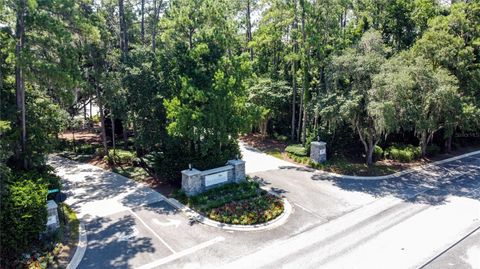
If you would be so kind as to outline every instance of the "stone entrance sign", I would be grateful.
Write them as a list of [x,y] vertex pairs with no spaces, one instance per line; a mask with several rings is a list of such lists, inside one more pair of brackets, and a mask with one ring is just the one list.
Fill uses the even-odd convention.
[[315,142],[311,142],[310,155],[310,159],[315,162],[318,163],[322,163],[326,161],[327,160],[326,151],[326,144],[325,142],[317,141],[313,141]]
[[226,166],[216,168],[208,170],[202,171],[193,168],[184,170],[182,172],[182,189],[188,196],[197,195],[209,189],[214,188],[227,183],[238,183],[246,181],[245,166],[245,161],[241,160],[229,160]]

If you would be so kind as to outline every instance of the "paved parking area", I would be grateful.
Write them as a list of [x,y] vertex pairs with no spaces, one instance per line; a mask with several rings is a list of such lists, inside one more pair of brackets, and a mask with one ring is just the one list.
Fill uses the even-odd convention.
[[106,217],[96,218],[87,222],[88,247],[84,258],[80,264],[79,268],[104,268],[108,267],[123,268],[154,268],[224,240],[222,236],[211,237],[210,233],[199,232],[200,226],[190,226],[183,215],[165,201],[161,201],[116,213]]

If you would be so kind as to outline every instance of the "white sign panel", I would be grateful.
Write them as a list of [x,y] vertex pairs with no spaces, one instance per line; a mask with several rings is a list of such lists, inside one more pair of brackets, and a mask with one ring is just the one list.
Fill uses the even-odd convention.
[[205,186],[208,186],[217,184],[228,181],[228,171],[224,171],[226,172],[222,172],[210,175],[205,176]]
[[47,226],[56,225],[57,223],[57,219],[55,215],[50,215],[52,216],[48,216],[47,221]]

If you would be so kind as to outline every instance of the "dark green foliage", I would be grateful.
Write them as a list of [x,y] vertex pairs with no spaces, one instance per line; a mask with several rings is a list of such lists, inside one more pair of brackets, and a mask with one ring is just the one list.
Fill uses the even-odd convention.
[[75,150],[77,154],[84,155],[92,155],[96,153],[96,149],[98,148],[98,145],[94,145],[89,143],[82,143],[77,146],[75,146]]
[[[156,175],[163,180],[167,180],[179,185],[181,176],[180,171],[188,168],[189,163],[190,164],[197,169],[204,170],[213,168],[225,165],[226,161],[240,156],[239,146],[235,141],[231,141],[216,148],[212,148],[207,151],[210,154],[206,154],[200,151],[192,151],[188,143],[179,139],[169,139],[165,144],[162,151],[156,151],[151,153],[143,158],[147,161],[152,164]],[[198,149],[202,150],[203,145],[198,145]]]
[[209,190],[203,193],[196,196],[190,197],[187,199],[188,204],[201,211],[205,212],[211,209],[216,208],[230,202],[235,201],[241,200],[265,194],[267,192],[259,188],[259,184],[256,182],[248,181],[248,182],[237,184],[236,183],[228,184]]
[[0,192],[0,258],[0,265],[7,265],[20,258],[21,254],[31,251],[34,246],[40,247],[43,243],[39,241],[40,234],[46,231],[47,212],[46,207],[46,202],[47,198],[54,199],[53,194],[47,196],[47,190],[52,189],[61,189],[61,185],[60,178],[53,173],[53,168],[48,166],[35,167],[27,171],[16,171],[2,175],[0,183],[1,187]]
[[294,145],[290,145],[285,148],[285,152],[292,154],[296,156],[302,157],[307,156],[307,149],[300,144],[296,144]]
[[[169,143],[173,140],[174,147],[167,145],[160,149],[162,153],[158,160],[159,166],[168,167],[171,163],[160,163],[178,158],[174,165],[178,168],[186,168],[186,163],[191,162],[196,168],[205,169],[220,165],[239,154],[237,140],[240,132],[246,129],[247,125],[248,112],[245,108],[245,101],[246,89],[245,80],[250,77],[251,69],[247,54],[229,53],[234,45],[232,37],[235,33],[229,22],[233,15],[228,1],[193,1],[179,0],[173,1],[164,19],[165,27],[162,37],[165,43],[165,48],[162,56],[168,64],[164,67],[169,67],[167,83],[172,86],[172,95],[164,100],[163,104],[166,110],[167,125],[166,130],[171,140],[165,139]],[[178,176],[180,170],[176,170]],[[184,35],[178,33],[189,33]]]
[[384,152],[382,148],[380,146],[376,145],[374,149],[374,151],[373,156],[375,160],[379,160],[383,158]]
[[1,264],[8,264],[20,257],[20,255],[30,250],[32,246],[38,242],[40,234],[46,230],[47,212],[46,206],[47,188],[47,184],[44,183],[44,179],[34,178],[28,178],[23,175],[18,179],[3,186],[6,188],[2,190],[0,214],[0,244]]
[[439,154],[441,152],[441,148],[437,145],[436,144],[432,144],[428,146],[427,146],[426,150],[427,152],[427,156],[432,157]]
[[390,147],[385,150],[385,156],[386,158],[396,160],[402,162],[411,162],[421,157],[421,152],[420,147],[415,147],[411,145],[395,145]]
[[264,223],[274,219],[282,213],[284,209],[283,201],[280,198],[270,194],[266,194],[260,196],[252,197],[248,199],[227,203],[222,206],[210,210],[205,214],[210,218],[219,222],[244,225],[250,225]]
[[[54,136],[66,128],[67,115],[64,110],[43,92],[35,88],[28,88],[27,93],[26,104],[29,108],[29,112],[27,115],[27,122],[26,126],[29,131],[27,134],[27,139],[28,145],[25,158],[27,158],[32,166],[43,165],[45,161],[44,157],[45,153],[51,152],[55,147],[56,140]],[[11,128],[2,135],[11,151],[13,154],[15,146],[15,141],[19,135],[19,128]],[[1,111],[2,118],[11,119],[14,123],[15,116],[13,103],[7,102],[2,104]],[[2,100],[8,100],[14,97],[14,92],[4,91],[8,89],[0,89],[0,93]],[[13,163],[14,156],[11,156],[11,163]]]
[[133,164],[134,160],[136,159],[136,155],[135,152],[121,149],[111,149],[109,150],[109,154],[108,156],[104,156],[104,160],[110,163],[114,162],[114,163],[119,165],[126,164]]

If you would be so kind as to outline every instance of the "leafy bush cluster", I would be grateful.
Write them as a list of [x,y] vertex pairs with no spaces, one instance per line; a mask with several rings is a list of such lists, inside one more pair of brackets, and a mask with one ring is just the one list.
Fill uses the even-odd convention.
[[179,185],[181,175],[180,171],[186,169],[190,163],[191,165],[197,169],[204,170],[225,165],[226,161],[240,156],[240,152],[238,144],[236,140],[223,144],[219,147],[212,149],[205,149],[205,151],[192,151],[188,148],[188,144],[182,143],[182,141],[178,139],[168,139],[167,141],[159,151],[152,152],[143,158],[148,164],[152,166],[158,178],[170,181]]
[[310,160],[311,159],[307,156],[298,156],[294,154],[290,153],[287,152],[287,157],[291,159],[295,162],[302,164],[308,164]]
[[285,152],[292,154],[296,156],[301,157],[307,156],[308,153],[306,148],[304,147],[300,144],[293,144],[295,145],[290,145],[285,148]]
[[279,134],[275,132],[273,135],[274,138],[279,141],[284,142],[288,141],[290,139],[285,135]]
[[74,143],[65,139],[60,139],[56,144],[55,150],[62,156],[73,160],[82,162],[87,161],[91,159],[95,156],[103,156],[103,152],[100,146],[101,145],[93,144],[81,141],[77,141]]
[[432,145],[427,146],[426,150],[427,156],[430,156],[431,157],[436,155],[440,153],[441,149],[438,145],[434,144],[430,144]]
[[[374,149],[374,158],[377,160],[384,158],[395,160],[402,162],[411,162],[421,157],[421,147],[416,147],[412,145],[393,145],[389,147],[384,151],[380,146],[376,145]],[[441,150],[440,147],[434,144],[432,144],[426,147],[427,155],[431,157],[439,154]]]
[[135,152],[121,149],[114,149],[116,150],[110,149],[109,152],[109,156],[104,156],[104,160],[110,163],[114,162],[115,163],[120,165],[123,164],[133,164],[134,160],[136,159],[136,155]]
[[0,191],[0,225],[3,229],[0,229],[0,265],[10,265],[19,259],[22,254],[32,250],[31,248],[40,244],[39,235],[46,230],[47,214],[46,202],[48,189],[56,188],[60,188],[60,182],[58,177],[52,174],[51,168],[43,167],[26,172],[17,172],[3,175],[2,182],[2,188]]
[[95,154],[98,147],[98,146],[91,144],[87,143],[83,143],[75,146],[75,150],[77,154],[86,155],[91,155]]
[[385,150],[385,156],[386,158],[396,160],[402,162],[412,162],[412,161],[421,157],[421,151],[420,147],[415,147],[411,145],[395,145],[390,147]]
[[376,145],[374,148],[374,152],[373,155],[375,160],[377,160],[382,159],[384,155],[384,151],[383,150],[380,146]]
[[201,194],[189,198],[188,203],[195,208],[203,212],[206,212],[210,210],[224,205],[231,202],[250,198],[266,194],[266,191],[259,188],[259,184],[256,182],[249,181],[244,183],[234,184],[227,184],[207,191]]
[[249,225],[268,222],[283,213],[284,207],[283,203],[280,198],[270,194],[268,194],[239,201],[234,201],[217,208],[210,210],[207,214],[211,219],[225,223],[234,224]]

